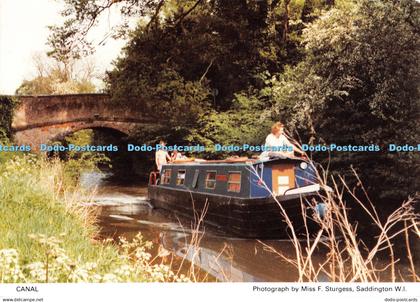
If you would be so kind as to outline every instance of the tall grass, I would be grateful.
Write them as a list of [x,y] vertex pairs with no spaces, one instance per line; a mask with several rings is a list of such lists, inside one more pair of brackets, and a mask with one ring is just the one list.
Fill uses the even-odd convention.
[[[290,231],[290,238],[295,250],[295,256],[291,257],[286,255],[263,242],[261,242],[266,249],[277,254],[283,259],[295,266],[298,272],[297,281],[301,282],[308,281],[312,282],[325,280],[325,275],[330,282],[378,282],[384,279],[380,278],[386,273],[391,281],[403,280],[420,281],[413,258],[412,245],[409,239],[410,233],[416,244],[420,238],[419,225],[419,213],[415,213],[415,205],[417,201],[413,198],[409,198],[385,219],[381,219],[374,205],[362,185],[360,178],[358,181],[364,193],[363,198],[356,195],[353,188],[349,188],[343,178],[328,177],[328,173],[324,170],[322,174],[317,174],[318,181],[324,190],[316,199],[309,200],[301,198],[301,209],[304,220],[305,230],[303,238],[297,234],[297,227],[289,217],[287,212],[275,195],[271,193],[273,199],[277,202],[280,211]],[[358,206],[368,219],[360,223],[375,229],[377,236],[369,239],[369,243],[365,242],[358,232],[358,222],[352,220],[349,216],[348,203]],[[402,275],[397,272],[396,265],[399,261],[396,257],[394,239],[399,236],[405,236],[405,254],[408,258],[409,274]],[[315,209],[316,204],[320,202],[324,203],[327,209],[325,217],[320,217]],[[318,225],[319,229],[315,234],[311,233],[308,225],[314,223]],[[390,257],[384,262],[378,261],[380,255],[385,253]],[[314,257],[316,251],[321,251],[325,256],[323,260],[319,261],[319,253]],[[327,179],[333,186],[333,191],[328,190]],[[308,208],[312,208],[313,216],[309,215]],[[254,174],[260,177],[256,171],[252,170]],[[354,175],[358,178],[357,174],[354,170]],[[268,191],[268,186],[264,184]]]
[[75,190],[68,190],[67,186],[73,185],[70,179],[65,178],[65,166],[57,161],[49,162],[45,160],[29,155],[22,157],[16,157],[8,161],[1,166],[0,186],[0,225],[1,235],[0,248],[18,247],[21,255],[30,262],[40,252],[38,247],[29,241],[27,235],[35,233],[41,233],[46,235],[59,237],[60,234],[66,234],[66,241],[64,247],[72,255],[82,255],[87,258],[93,258],[93,250],[89,239],[94,235],[95,229],[87,208],[79,207]]
[[33,155],[14,156],[0,166],[0,282],[69,282],[142,281],[187,281],[187,277],[175,275],[168,266],[154,265],[149,262],[151,256],[149,252],[150,244],[139,235],[131,242],[121,239],[119,244],[108,241],[99,243],[94,240],[98,230],[95,226],[95,217],[89,208],[81,205],[82,198],[81,189],[77,187],[73,174],[69,173],[66,164],[57,160],[50,161]]
[[[177,276],[183,275],[193,282],[207,282],[218,281],[215,277],[211,276],[209,272],[204,269],[201,262],[202,253],[201,242],[206,233],[205,230],[204,221],[208,208],[209,204],[207,200],[202,209],[195,207],[195,203],[192,194],[191,196],[194,218],[188,225],[185,225],[178,219],[180,230],[180,235],[179,239],[182,240],[181,248],[168,250],[161,245],[157,254],[153,261],[156,261],[160,258],[161,263],[166,263],[170,266]],[[217,257],[213,260],[217,263]]]

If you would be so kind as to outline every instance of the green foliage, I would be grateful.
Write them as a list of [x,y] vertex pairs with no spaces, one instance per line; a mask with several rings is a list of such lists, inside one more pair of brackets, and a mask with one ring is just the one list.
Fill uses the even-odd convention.
[[16,91],[16,94],[21,95],[63,94],[76,93],[88,93],[95,92],[96,88],[93,82],[95,75],[95,67],[92,60],[75,60],[70,58],[66,59],[58,57],[50,58],[43,54],[34,54],[33,59],[34,66],[37,70],[37,74],[33,79],[23,81]]
[[46,77],[40,76],[34,78],[30,80],[24,80],[21,84],[16,91],[16,94],[21,95],[45,95],[58,94],[81,93],[89,93],[97,91],[95,85],[91,82],[85,79],[81,80],[76,80],[64,81],[54,75],[51,75]]
[[[204,117],[208,110],[210,101],[208,89],[197,81],[186,81],[175,72],[166,70],[161,73],[161,81],[152,89],[143,86],[142,101],[139,101],[139,106],[142,106],[144,114],[156,124],[151,127],[143,126],[133,135],[140,141],[146,143],[155,143],[160,138],[182,142],[192,129],[196,127],[198,122]],[[144,83],[139,83],[138,87]]]
[[304,30],[304,41],[307,55],[304,61],[273,80],[272,95],[278,101],[274,112],[287,122],[292,129],[300,131],[305,141],[360,145],[379,144],[385,150],[378,153],[351,152],[334,154],[331,159],[332,169],[345,174],[352,164],[361,175],[363,183],[367,186],[368,191],[383,198],[396,199],[403,198],[408,193],[414,193],[420,186],[418,175],[420,171],[420,159],[418,153],[391,153],[386,150],[388,143],[416,145],[420,140],[419,126],[420,101],[418,84],[420,80],[419,69],[420,46],[418,9],[415,1],[363,1],[353,4],[331,10]]
[[[58,195],[63,188],[68,188],[69,183],[64,182],[64,166],[57,162],[51,163],[38,159],[32,155],[21,157],[15,157],[1,165],[0,176],[0,204],[1,210],[0,229],[1,239],[0,248],[18,247],[25,259],[32,260],[39,254],[37,248],[29,242],[28,234],[41,233],[59,237],[59,233],[67,233],[66,247],[73,256],[80,255],[93,259],[93,250],[88,238],[96,231],[91,227],[85,227],[82,214],[79,216],[66,210],[65,204],[57,201]],[[64,200],[70,196],[62,196]]]
[[208,147],[204,155],[212,158],[217,157],[222,158],[227,156],[238,155],[242,156],[246,155],[250,156],[254,154],[245,154],[241,152],[237,154],[229,152],[214,152],[214,148],[215,144],[228,145],[240,145],[244,144],[255,145],[260,145],[264,140],[270,128],[272,122],[270,117],[265,110],[265,103],[260,99],[264,97],[254,92],[248,94],[242,93],[235,96],[231,109],[223,112],[212,111],[201,120],[200,126],[193,130],[186,140],[193,143],[198,142]]
[[[109,165],[110,160],[104,153],[98,152],[93,152],[85,151],[81,152],[74,150],[65,152],[65,157],[66,163],[64,167],[65,171],[65,177],[69,178],[69,180],[75,183],[78,181],[80,176],[83,172],[99,170],[98,167],[100,165]],[[94,134],[92,129],[84,129],[71,134],[65,137],[64,141],[60,142],[54,142],[54,145],[60,145],[62,144],[67,146],[71,144],[78,146],[93,145],[93,138]],[[62,152],[59,152],[54,155],[63,157]]]
[[[219,0],[212,2],[197,2],[195,7],[189,2],[168,1],[163,8],[166,16],[151,26],[141,23],[131,35],[131,39],[124,51],[124,55],[115,62],[115,68],[107,74],[108,89],[115,101],[121,103],[136,103],[144,109],[144,115],[155,119],[160,125],[150,128],[142,125],[136,136],[141,143],[154,142],[162,138],[174,143],[192,142],[209,144],[220,143],[230,143],[242,141],[261,143],[269,120],[261,121],[262,109],[269,107],[271,103],[267,96],[263,96],[266,83],[263,75],[282,71],[286,63],[295,64],[302,55],[299,49],[300,37],[304,24],[300,22],[304,1],[290,1],[288,8],[288,32],[286,38],[284,26],[286,9],[281,1],[260,1],[252,2],[240,0],[230,1]],[[322,8],[321,4],[315,3],[309,13],[316,13],[314,8]]]
[[119,246],[108,241],[101,244],[91,242],[99,230],[93,225],[94,219],[90,209],[80,204],[83,200],[83,192],[66,182],[66,164],[59,161],[50,161],[30,155],[13,158],[0,166],[0,283],[45,282],[104,282],[187,281],[186,277],[175,275],[168,266],[150,263],[151,255],[149,251],[152,243],[144,241],[140,234],[131,242],[122,239]]
[[[241,0],[219,1],[201,3],[185,17],[185,10],[181,4],[178,10],[172,10],[161,23],[151,29],[141,25],[131,34],[132,39],[125,49],[124,56],[117,61],[114,70],[108,74],[109,90],[120,100],[138,101],[145,97],[144,93],[164,81],[166,73],[174,72],[187,81],[199,81],[205,87],[209,87],[214,97],[213,104],[216,109],[228,110],[235,94],[251,86],[259,86],[260,82],[256,80],[255,75],[267,70],[270,72],[279,71],[286,62],[295,62],[298,57],[297,45],[298,39],[290,39],[286,42],[282,37],[283,29],[275,27],[278,22],[282,22],[284,13],[279,3],[270,5],[268,1],[248,2]],[[296,5],[288,18],[300,18],[300,7]],[[291,32],[299,26],[291,26]]]
[[11,132],[11,127],[13,115],[13,110],[16,104],[16,102],[12,97],[8,96],[1,96],[0,94],[0,144],[8,138],[10,138]]
[[[377,143],[384,147],[390,143],[417,144],[419,140],[419,13],[418,4],[413,0],[396,1],[296,0],[247,1],[243,0],[191,1],[124,1],[118,1],[123,17],[136,16],[140,18],[137,28],[129,33],[130,40],[123,53],[107,76],[108,89],[115,101],[122,104],[135,103],[144,108],[144,115],[160,123],[155,126],[145,126],[137,130],[136,138],[143,143],[153,143],[162,137],[170,143],[203,143],[210,147],[215,144],[262,143],[270,122],[279,119],[286,123],[288,130],[299,135],[303,142],[347,144],[365,144]],[[350,176],[350,166],[356,167],[369,191],[378,196],[396,200],[419,189],[419,153],[363,153],[359,152],[332,154],[331,169]],[[66,8],[64,14],[72,25],[54,30],[58,53],[66,54],[69,46],[86,37],[85,33],[96,23],[99,16],[117,2],[113,1],[104,6],[100,1],[65,0]],[[326,154],[315,154],[316,159],[327,164]],[[68,38],[72,43],[61,43]]]
[[[261,123],[261,119],[252,119],[261,114],[261,110],[271,105],[267,97],[261,97],[259,90],[266,85],[260,74],[281,72],[286,64],[295,64],[302,56],[300,44],[302,30],[306,25],[302,22],[303,10],[307,2],[302,0],[282,1],[275,0],[257,1],[236,0],[198,1],[123,1],[117,2],[123,19],[135,16],[140,18],[137,28],[129,33],[130,40],[123,53],[107,76],[108,90],[114,100],[120,104],[134,103],[144,109],[142,114],[160,124],[152,127],[146,125],[139,128],[135,136],[141,143],[153,143],[162,138],[174,143],[193,142],[228,142],[239,141],[242,133],[247,141],[261,140],[261,130],[270,120]],[[67,19],[67,26],[53,27],[49,43],[53,50],[50,54],[63,62],[79,57],[87,47],[86,34],[98,21],[98,17],[116,3],[111,2],[106,5],[99,1],[65,0],[66,8],[62,13]],[[305,13],[314,16],[320,13],[320,9],[326,7],[323,1],[311,1],[311,5],[305,9]],[[240,105],[240,98],[246,98],[252,108]],[[128,32],[124,30],[118,33],[124,35]]]

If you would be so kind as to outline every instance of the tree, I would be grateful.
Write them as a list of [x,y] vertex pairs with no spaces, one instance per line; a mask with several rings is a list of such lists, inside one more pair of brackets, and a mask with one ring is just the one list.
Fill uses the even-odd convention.
[[[66,0],[67,7],[63,14],[68,18],[66,27],[53,27],[53,33],[49,41],[54,50],[53,55],[65,60],[69,57],[77,57],[83,48],[88,50],[86,39],[88,30],[97,23],[103,13],[112,7],[119,7],[124,23],[133,15],[139,18],[138,26],[132,31],[128,31],[130,39],[121,57],[116,60],[113,69],[107,73],[107,89],[114,101],[122,105],[133,102],[144,108],[143,114],[161,121],[163,125],[150,129],[143,127],[137,133],[137,138],[142,142],[155,140],[159,137],[172,138],[175,142],[188,141],[212,143],[221,142],[238,142],[242,139],[251,142],[262,141],[261,135],[270,119],[261,123],[260,119],[251,120],[253,116],[262,115],[264,109],[273,105],[268,96],[264,94],[267,74],[280,73],[287,64],[293,65],[301,60],[303,52],[300,43],[302,30],[305,26],[301,19],[305,2],[300,0],[274,0],[252,1],[243,0],[185,1],[98,1]],[[313,17],[326,5],[316,0],[306,10],[305,14]]]
[[[272,104],[257,91],[265,87],[264,75],[273,72],[280,72],[286,63],[294,64],[299,58],[299,35],[297,31],[301,32],[302,24],[296,25],[291,21],[287,40],[283,27],[276,27],[276,23],[284,21],[284,8],[279,1],[267,1],[219,0],[215,1],[182,2],[169,6],[169,0],[161,10],[165,12],[165,16],[153,23],[141,23],[132,34],[122,56],[115,62],[114,69],[107,73],[108,90],[115,101],[121,104],[137,102],[144,110],[144,114],[152,117],[156,116],[156,108],[174,108],[169,111],[159,112],[159,120],[164,121],[165,126],[155,130],[142,128],[139,133],[143,140],[158,136],[173,137],[178,142],[183,140],[199,142],[233,141],[238,139],[239,133],[233,133],[219,120],[243,122],[240,133],[254,133],[255,122],[241,120],[243,106],[238,109],[238,96],[259,110]],[[191,100],[190,90],[181,88],[168,102],[168,87],[194,87],[199,92],[201,103],[192,103],[186,107],[177,105],[178,100]],[[297,1],[288,1],[288,20],[300,19],[302,7]],[[206,120],[178,118],[180,114],[173,110],[180,108],[194,117],[199,116],[190,110],[202,107],[201,115]],[[256,139],[246,136],[247,141]],[[214,131],[203,131],[203,129],[214,129]],[[238,118],[231,119],[236,113]],[[246,114],[257,114],[250,111]],[[209,109],[206,115],[202,113]],[[192,121],[186,124],[186,120]],[[142,136],[147,134],[149,138]]]
[[15,106],[16,102],[12,97],[0,95],[0,143],[4,143],[5,142],[10,138],[11,134],[11,127],[13,115],[13,110]]
[[[130,39],[122,57],[118,60],[108,79],[109,90],[120,102],[133,94],[131,86],[138,85],[139,80],[149,84],[148,90],[160,81],[157,77],[162,69],[174,70],[187,81],[198,81],[205,82],[213,92],[214,104],[220,110],[228,110],[235,94],[252,86],[257,86],[261,83],[254,77],[265,71],[272,73],[281,71],[285,64],[294,64],[300,60],[299,36],[303,27],[300,21],[304,4],[303,0],[265,0],[261,1],[233,0],[216,0],[212,1],[192,0],[185,1],[167,0],[156,0],[142,1],[138,0],[102,1],[65,0],[66,8],[62,14],[68,19],[63,26],[51,27],[52,33],[49,42],[53,50],[50,54],[65,61],[70,57],[78,57],[92,50],[86,34],[99,21],[102,14],[113,7],[119,9],[124,26],[116,28],[113,35],[127,35],[127,20],[136,16],[140,20],[136,29],[128,32]],[[309,14],[326,5],[316,1],[306,13]],[[143,94],[139,93],[137,99]]]
[[[373,196],[396,201],[406,197],[408,193],[414,194],[419,187],[420,157],[418,152],[392,153],[387,150],[388,144],[407,144],[416,145],[420,140],[420,113],[419,76],[420,40],[418,30],[420,26],[418,5],[415,0],[395,1],[374,1],[364,0],[330,10],[321,18],[317,20],[304,31],[304,42],[307,53],[305,59],[298,65],[273,79],[272,93],[277,102],[274,112],[289,124],[291,128],[300,132],[305,141],[342,145],[352,144],[359,145],[378,144],[384,149],[380,152],[359,152],[335,153],[331,159],[331,168],[348,176],[350,182],[351,166],[356,168],[368,190]],[[318,158],[326,162],[326,155],[317,154]],[[352,184],[358,184],[353,178]]]
[[57,94],[74,93],[84,93],[95,92],[96,88],[93,82],[97,76],[96,75],[95,67],[93,61],[89,60],[77,60],[70,59],[64,63],[53,59],[49,58],[44,54],[34,54],[33,59],[36,71],[36,75],[30,80],[24,80],[16,91],[16,94],[21,95]]
[[191,130],[196,128],[208,112],[209,108],[209,90],[199,82],[195,81],[186,81],[176,72],[172,70],[164,70],[159,76],[160,82],[152,89],[147,89],[139,85],[133,87],[143,94],[142,99],[147,99],[147,102],[142,102],[143,114],[155,121],[152,128],[144,127],[140,127],[134,136],[139,141],[143,143],[157,143],[161,137],[168,141],[180,144],[188,141],[187,137],[190,134]]

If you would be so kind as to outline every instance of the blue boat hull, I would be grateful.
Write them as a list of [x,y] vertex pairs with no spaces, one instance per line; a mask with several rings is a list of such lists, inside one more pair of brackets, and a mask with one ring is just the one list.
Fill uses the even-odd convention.
[[301,237],[307,233],[302,213],[302,206],[307,208],[306,225],[309,232],[313,232],[318,229],[318,225],[313,219],[313,212],[312,208],[308,206],[307,200],[316,195],[293,195],[278,197],[277,201],[272,197],[256,198],[243,198],[189,191],[156,185],[149,185],[148,195],[151,203],[154,207],[164,209],[181,216],[187,217],[193,221],[196,220],[205,212],[203,221],[208,230],[230,236],[245,238],[259,238],[263,239],[274,238],[289,238],[291,234],[290,228],[286,222],[279,205],[278,200],[286,212],[292,223],[296,234]]

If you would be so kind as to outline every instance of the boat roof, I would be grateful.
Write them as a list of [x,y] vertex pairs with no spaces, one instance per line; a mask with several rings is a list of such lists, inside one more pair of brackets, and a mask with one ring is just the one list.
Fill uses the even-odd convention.
[[169,165],[224,165],[228,164],[245,165],[253,165],[262,163],[281,162],[297,162],[308,161],[307,159],[299,157],[285,157],[275,156],[277,157],[263,158],[258,158],[238,157],[234,157],[228,158],[221,160],[210,160],[190,158],[191,159],[181,159],[165,164],[166,166]]

